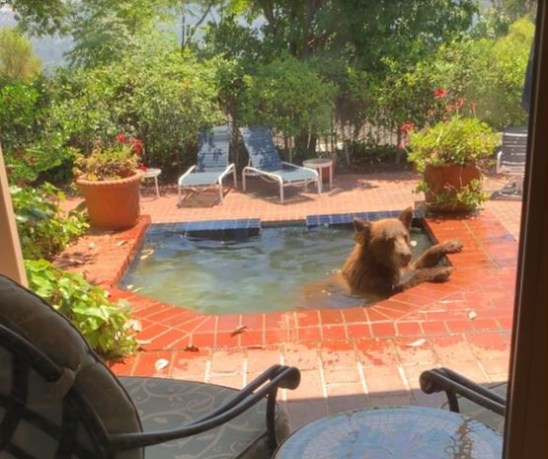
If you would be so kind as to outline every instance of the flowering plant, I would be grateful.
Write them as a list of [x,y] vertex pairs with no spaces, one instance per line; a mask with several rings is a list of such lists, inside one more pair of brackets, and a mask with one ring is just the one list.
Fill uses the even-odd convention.
[[449,93],[443,88],[437,88],[433,93],[433,105],[427,114],[428,121],[423,129],[417,130],[413,122],[405,123],[400,126],[400,148],[407,150],[409,160],[414,163],[420,173],[424,170],[426,165],[440,166],[445,164],[476,165],[489,158],[498,142],[498,135],[485,123],[476,118],[475,113],[476,104],[472,101],[468,102],[462,97],[450,97]]
[[137,169],[142,169],[145,167],[140,164],[141,160],[140,155],[142,151],[143,147],[141,140],[133,137],[128,137],[123,134],[119,134],[111,145],[102,147],[99,141],[89,156],[82,156],[75,160],[73,172],[76,177],[90,181],[100,181],[113,180],[125,178],[135,175]]
[[[435,107],[428,112],[428,121],[423,129],[417,130],[412,123],[406,123],[400,127],[404,146],[408,154],[408,158],[422,175],[416,190],[424,192],[428,209],[442,211],[471,211],[477,209],[487,197],[481,186],[481,166],[489,161],[499,140],[499,136],[484,122],[475,117],[475,104],[466,104],[465,98],[456,98],[449,103],[447,91],[439,87],[434,93]],[[471,116],[462,116],[468,109]],[[409,150],[404,144],[407,139]]]
[[419,172],[424,171],[426,165],[440,166],[446,164],[471,165],[477,165],[490,158],[499,140],[499,136],[485,123],[476,118],[470,118],[454,115],[447,120],[439,122],[421,131],[414,131],[410,133],[408,159],[415,164]]

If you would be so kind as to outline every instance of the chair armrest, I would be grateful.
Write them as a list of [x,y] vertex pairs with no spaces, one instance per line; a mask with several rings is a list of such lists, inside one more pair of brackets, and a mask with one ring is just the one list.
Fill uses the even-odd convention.
[[419,380],[422,391],[428,394],[445,391],[449,404],[450,410],[456,412],[460,412],[457,395],[464,397],[474,402],[483,407],[503,416],[505,415],[506,401],[503,397],[468,379],[458,373],[446,368],[438,368],[422,372]]
[[181,186],[183,183],[184,179],[196,169],[197,165],[193,165],[188,169],[187,170],[183,175],[179,177],[178,181],[178,185]]
[[267,397],[267,427],[271,448],[275,449],[277,442],[274,428],[275,418],[276,396],[278,388],[295,389],[300,385],[300,372],[297,368],[279,365],[274,365],[260,375],[241,390],[229,401],[215,410],[179,428],[163,431],[130,433],[111,435],[110,442],[114,452],[115,451],[149,446],[180,438],[188,437],[212,429],[229,421]]

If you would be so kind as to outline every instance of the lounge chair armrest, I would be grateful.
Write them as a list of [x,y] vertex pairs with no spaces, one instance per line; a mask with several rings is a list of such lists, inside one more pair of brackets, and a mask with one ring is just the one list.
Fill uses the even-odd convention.
[[422,372],[419,380],[422,391],[428,394],[445,391],[449,403],[450,411],[459,412],[459,408],[457,395],[464,397],[500,415],[504,416],[506,407],[506,402],[504,398],[484,387],[447,368],[438,368]]
[[499,151],[496,156],[496,173],[500,173],[501,172],[502,162],[502,158],[503,152],[501,151]]
[[278,388],[295,389],[300,383],[300,372],[297,368],[279,365],[274,365],[260,375],[241,390],[237,392],[233,398],[217,409],[179,428],[163,431],[130,433],[112,435],[110,439],[115,451],[149,446],[176,439],[188,437],[212,429],[229,421],[267,397],[267,426],[272,449],[276,447],[276,440],[274,428],[275,400]]
[[222,173],[219,177],[218,181],[221,182],[224,178],[226,176],[231,173],[235,169],[235,165],[236,164],[232,163],[227,166],[227,167]]
[[188,169],[187,170],[183,175],[179,177],[178,181],[178,185],[182,185],[182,183],[185,177],[186,177],[190,174],[195,170],[197,166],[195,164]]

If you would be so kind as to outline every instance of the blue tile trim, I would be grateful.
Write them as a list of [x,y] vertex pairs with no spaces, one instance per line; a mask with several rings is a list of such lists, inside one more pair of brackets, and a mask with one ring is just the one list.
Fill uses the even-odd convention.
[[315,215],[306,216],[306,227],[325,226],[347,225],[351,224],[354,218],[358,218],[372,221],[384,218],[395,218],[400,215],[401,211],[397,210],[392,211],[381,211],[367,212],[349,213],[337,214]]
[[232,220],[217,220],[192,222],[166,223],[154,224],[150,226],[147,232],[147,237],[169,232],[173,232],[190,234],[197,233],[217,232],[237,230],[259,230],[261,227],[260,219],[234,219]]

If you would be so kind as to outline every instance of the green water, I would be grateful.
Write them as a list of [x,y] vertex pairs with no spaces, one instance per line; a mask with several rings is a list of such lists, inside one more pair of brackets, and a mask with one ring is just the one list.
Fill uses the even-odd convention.
[[[214,315],[254,312],[266,312],[304,308],[338,308],[365,305],[367,299],[350,295],[337,284],[329,282],[330,276],[339,269],[354,245],[352,229],[319,227],[308,229],[304,226],[262,227],[260,234],[251,236],[244,233],[214,239],[194,238],[181,233],[168,231],[164,233],[149,235],[135,263],[123,279],[122,286],[127,289],[170,304]],[[425,233],[413,229],[411,239],[417,242],[414,252],[420,253],[432,244]],[[311,291],[314,295],[313,304],[308,298]]]

